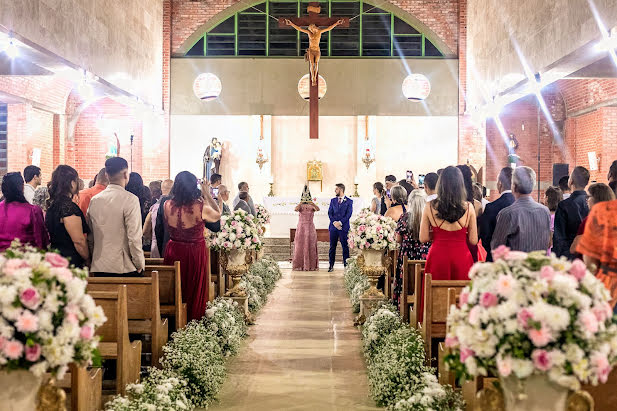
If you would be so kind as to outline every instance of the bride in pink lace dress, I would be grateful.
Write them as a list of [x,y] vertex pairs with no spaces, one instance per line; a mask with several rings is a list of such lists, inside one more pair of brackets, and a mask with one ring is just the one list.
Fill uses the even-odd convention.
[[305,185],[300,203],[294,210],[299,213],[299,219],[294,242],[294,247],[293,270],[300,271],[314,271],[318,270],[319,264],[319,260],[317,246],[317,235],[313,219],[314,213],[320,209],[312,200],[308,186]]

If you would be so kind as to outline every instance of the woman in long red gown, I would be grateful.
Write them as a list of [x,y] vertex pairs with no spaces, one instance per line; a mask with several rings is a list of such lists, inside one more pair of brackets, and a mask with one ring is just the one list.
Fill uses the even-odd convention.
[[206,307],[209,297],[209,286],[207,278],[207,271],[209,262],[206,256],[206,245],[204,236],[205,222],[215,222],[219,220],[221,215],[218,206],[211,196],[207,183],[202,183],[199,190],[197,178],[191,172],[185,171],[177,175],[170,195],[170,199],[164,203],[164,221],[170,235],[170,239],[165,248],[164,264],[171,265],[176,261],[180,261],[182,294],[183,302],[187,304],[187,314],[188,320],[201,319],[205,313]]
[[[430,273],[433,280],[469,280],[468,273],[474,263],[468,244],[475,246],[478,242],[478,236],[475,210],[472,204],[466,201],[466,191],[461,171],[455,167],[447,167],[442,173],[438,181],[437,188],[438,197],[426,205],[423,214],[420,229],[420,241],[424,243],[431,241],[431,229],[432,231],[432,243],[426,260],[425,273]],[[424,295],[422,295],[418,319],[422,319]]]

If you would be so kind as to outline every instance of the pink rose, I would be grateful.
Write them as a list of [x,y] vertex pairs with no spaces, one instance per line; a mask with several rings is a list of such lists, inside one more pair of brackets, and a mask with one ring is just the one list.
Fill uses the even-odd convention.
[[231,225],[235,227],[237,225],[237,221],[233,220],[231,223]]
[[21,357],[24,349],[23,345],[20,341],[12,340],[6,343],[3,349],[4,354],[8,359],[13,360],[17,359]]
[[66,320],[67,322],[74,325],[78,325],[79,321],[78,317],[75,313],[71,312],[69,312],[68,314],[67,312]]
[[481,299],[481,305],[486,308],[496,306],[498,302],[498,298],[495,294],[488,292],[486,292],[482,294]]
[[460,293],[459,300],[459,307],[462,307],[468,303],[469,297],[469,293],[464,291]]
[[555,276],[555,271],[552,266],[543,266],[540,272],[540,274],[541,278],[546,280],[549,282],[551,282]]
[[15,324],[17,330],[24,333],[29,332],[34,332],[38,330],[38,318],[29,311],[25,310],[18,318]]
[[578,259],[573,262],[569,271],[571,275],[573,275],[579,282],[583,279],[586,274],[586,267],[584,263],[580,260]]
[[88,325],[83,325],[80,331],[80,336],[82,339],[91,340],[94,335],[94,330],[92,326]]
[[40,358],[41,352],[41,346],[38,344],[33,345],[35,346],[29,347],[27,346],[25,349],[25,356],[26,360],[31,362],[35,362]]
[[366,226],[364,225],[360,225],[358,228],[358,232],[362,233],[366,230]]
[[541,349],[537,349],[532,352],[532,359],[535,367],[540,370],[545,372],[549,370],[552,366],[552,362],[549,353],[545,350]]
[[553,339],[551,334],[548,328],[543,325],[539,330],[533,328],[528,331],[528,335],[532,342],[536,347],[543,347],[547,345]]
[[478,325],[479,323],[480,317],[480,313],[482,309],[480,306],[474,306],[470,311],[468,320],[471,325]]
[[532,319],[533,317],[530,311],[524,308],[518,312],[517,317],[518,324],[524,328],[528,328],[528,320]]
[[606,355],[596,352],[591,357],[591,365],[595,368],[598,375],[599,381],[602,383],[606,383],[609,374],[611,370],[611,367]]
[[507,377],[511,374],[512,370],[512,363],[511,358],[507,357],[508,358],[498,358],[497,361],[497,365],[498,371],[501,376]]
[[472,357],[475,355],[475,352],[472,350],[468,348],[461,348],[460,353],[460,360],[463,364],[465,362],[467,358]]
[[459,342],[457,337],[447,336],[446,337],[445,342],[445,346],[449,348],[455,347],[459,345],[458,344]]
[[[600,323],[605,322],[607,319],[611,317],[612,312],[610,309],[610,305],[606,303],[603,303],[602,306],[597,306],[592,309],[592,311],[596,317],[597,321]],[[608,311],[607,309],[608,306]]]
[[69,263],[67,259],[66,259],[60,255],[55,253],[46,253],[45,256],[45,261],[49,263],[52,267],[64,268],[68,267]]
[[598,331],[598,321],[595,314],[591,310],[586,310],[579,313],[578,319],[581,324],[586,331],[593,334]]
[[492,251],[493,260],[495,261],[500,259],[504,259],[509,253],[511,249],[504,245],[501,245]]
[[20,300],[23,305],[28,308],[34,309],[38,306],[40,299],[39,292],[35,289],[30,287],[23,291],[20,295]]
[[379,224],[376,228],[376,232],[378,232],[382,231],[382,226],[380,225]]
[[69,281],[73,278],[73,274],[70,269],[66,268],[52,268],[50,272],[60,280],[64,282],[68,282]]
[[3,270],[6,275],[9,276],[13,276],[16,271],[20,269],[28,267],[28,266],[27,262],[21,259],[10,259],[5,262]]

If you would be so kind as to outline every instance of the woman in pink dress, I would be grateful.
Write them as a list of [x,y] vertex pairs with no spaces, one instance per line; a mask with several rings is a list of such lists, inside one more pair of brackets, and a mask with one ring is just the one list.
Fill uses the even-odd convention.
[[294,247],[293,270],[300,271],[314,271],[318,270],[319,260],[317,246],[317,235],[313,219],[314,213],[320,209],[312,200],[308,187],[305,184],[300,204],[294,210],[299,213],[299,219],[294,242]]

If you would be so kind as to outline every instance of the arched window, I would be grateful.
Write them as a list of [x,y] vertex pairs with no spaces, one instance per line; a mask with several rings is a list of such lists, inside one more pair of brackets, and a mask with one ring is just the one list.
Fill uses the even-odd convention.
[[[350,21],[350,28],[338,28],[322,35],[320,46],[323,57],[441,57],[442,53],[420,32],[403,20],[392,13],[362,1],[329,0],[322,2],[322,15],[332,17],[357,17]],[[308,44],[307,36],[289,28],[279,28],[277,21],[272,17],[307,16],[307,2],[298,0],[269,0],[246,9],[226,19],[204,34],[186,54],[187,57],[204,56],[244,56],[248,57],[263,56],[277,56],[298,57],[303,56]]]

